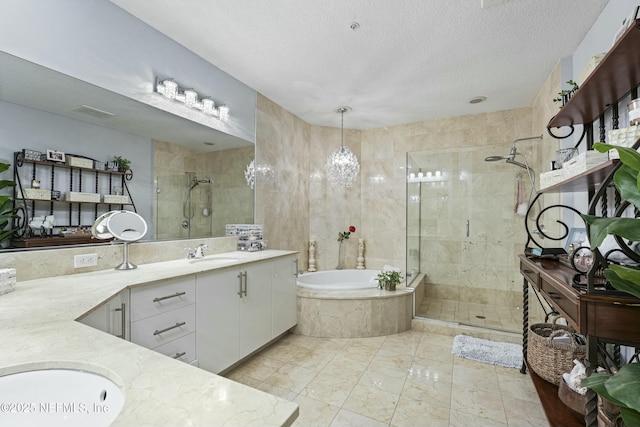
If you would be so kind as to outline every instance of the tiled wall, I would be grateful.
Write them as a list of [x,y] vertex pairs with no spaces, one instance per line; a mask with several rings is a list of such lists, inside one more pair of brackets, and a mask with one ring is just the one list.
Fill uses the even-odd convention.
[[[198,179],[213,179],[211,184],[201,184],[193,189],[191,193],[192,201],[191,236],[223,236],[225,232],[225,225],[231,223],[253,223],[254,201],[254,191],[248,186],[244,176],[245,169],[254,156],[254,146],[220,151],[206,152],[190,149],[174,144],[157,141],[155,147],[155,174],[156,186],[160,189],[154,211],[154,221],[157,230],[156,238],[160,239],[189,237],[188,230],[181,226],[184,216],[184,205],[188,187],[186,172],[194,173]],[[203,214],[203,209],[208,206],[209,215]]]
[[259,94],[257,104],[256,163],[272,169],[274,177],[258,177],[256,185],[256,223],[264,224],[264,236],[270,248],[296,250],[301,252],[299,267],[306,270],[306,255],[309,236],[310,218],[309,207],[310,157],[318,157],[320,153],[315,153],[310,144],[310,136],[311,126]]
[[[526,170],[507,164],[491,165],[481,161],[487,155],[507,155],[514,139],[539,135],[544,135],[544,141],[527,141],[518,144],[518,150],[526,154],[536,173],[545,169],[558,144],[546,135],[545,127],[554,107],[549,94],[555,92],[555,73],[541,90],[534,106],[512,110],[443,119],[361,131],[345,129],[345,144],[358,156],[361,166],[360,176],[351,188],[335,188],[327,183],[325,171],[326,156],[340,144],[340,128],[321,127],[308,125],[261,95],[258,100],[257,157],[274,168],[275,179],[258,184],[257,203],[257,222],[265,223],[265,233],[272,248],[300,250],[300,268],[307,270],[308,240],[316,240],[316,265],[319,270],[333,269],[337,263],[338,249],[337,235],[353,224],[358,230],[346,243],[346,268],[354,268],[356,264],[358,239],[365,239],[366,266],[377,269],[388,263],[404,269],[405,249],[405,152],[459,148],[466,155],[475,157],[474,162],[480,170],[480,179],[468,190],[477,196],[475,203],[486,208],[486,220],[483,225],[488,241],[474,252],[469,248],[448,253],[449,259],[459,259],[467,279],[461,284],[467,299],[494,300],[507,297],[511,305],[520,303],[522,279],[518,271],[517,254],[522,252],[526,238],[522,217],[515,214],[515,174]],[[496,181],[485,175],[496,168],[512,177],[507,181]],[[483,265],[487,273],[478,281],[472,266]],[[494,271],[487,270],[487,264],[500,261],[501,267]],[[490,236],[499,234],[500,241],[492,241]],[[524,174],[527,196],[530,185]],[[500,207],[495,207],[495,199],[502,201]],[[344,124],[348,129],[348,115]]]

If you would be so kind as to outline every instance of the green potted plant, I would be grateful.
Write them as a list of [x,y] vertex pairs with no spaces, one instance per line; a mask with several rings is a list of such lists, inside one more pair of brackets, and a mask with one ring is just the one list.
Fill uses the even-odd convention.
[[120,156],[115,156],[113,161],[117,164],[118,170],[118,171],[125,172],[129,171],[130,169],[131,164],[130,160],[127,159]]
[[395,291],[397,286],[402,279],[400,269],[394,267],[386,266],[379,272],[377,277],[379,285],[383,289],[391,291]]
[[[627,426],[633,426],[640,425],[640,363],[631,363],[624,366],[613,374],[596,374],[582,380],[582,385],[593,390],[602,397],[619,406],[622,418]],[[614,148],[618,150],[621,163],[623,163],[614,176],[614,185],[623,198],[640,210],[640,183],[639,179],[640,165],[640,153],[630,148],[621,147],[600,143],[596,143],[593,148],[603,153]],[[589,225],[590,244],[592,249],[599,247],[607,235],[611,234],[635,242],[640,242],[640,218],[609,218],[587,215],[582,216]],[[604,271],[605,276],[612,286],[640,298],[640,268],[611,264]]]
[[558,92],[558,98],[554,98],[552,102],[561,103],[561,107],[565,105],[571,97],[579,88],[578,84],[572,80],[568,80],[567,82],[571,87],[571,89],[564,89]]
[[[15,231],[12,227],[13,219],[17,217],[13,204],[13,201],[11,195],[2,194],[0,197],[0,243],[12,235]],[[0,182],[0,191],[9,187],[13,188],[16,185],[15,181],[2,179]],[[6,163],[0,163],[0,173],[4,172],[10,168],[10,164]]]

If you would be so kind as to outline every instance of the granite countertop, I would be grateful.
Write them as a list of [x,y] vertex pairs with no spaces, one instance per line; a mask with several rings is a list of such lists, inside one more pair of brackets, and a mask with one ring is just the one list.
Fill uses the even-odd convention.
[[167,279],[297,253],[290,251],[266,250],[258,252],[236,252],[206,256],[211,259],[217,256],[225,259],[190,262],[185,259],[141,265],[136,270],[120,271],[114,269],[19,282],[14,292],[0,296],[0,342],[4,350],[0,354],[0,376],[15,372],[19,365],[30,365],[31,369],[64,368],[92,371],[103,375],[115,382],[125,393],[124,407],[111,426],[289,426],[298,415],[298,405],[165,356],[127,341],[115,337],[75,321],[124,289]]

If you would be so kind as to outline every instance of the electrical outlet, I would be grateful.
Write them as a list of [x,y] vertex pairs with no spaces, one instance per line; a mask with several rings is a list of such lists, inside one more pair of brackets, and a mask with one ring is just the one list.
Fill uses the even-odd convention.
[[98,262],[98,257],[96,253],[90,254],[74,255],[74,268],[82,268],[86,267],[97,266]]

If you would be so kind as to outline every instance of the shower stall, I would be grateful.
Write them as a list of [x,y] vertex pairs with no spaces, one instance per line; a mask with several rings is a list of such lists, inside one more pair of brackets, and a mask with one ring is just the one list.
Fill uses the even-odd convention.
[[212,203],[213,179],[211,175],[188,172],[182,175],[163,176],[157,178],[156,193],[156,228],[155,233],[157,239],[189,238],[206,237],[212,236],[212,230],[213,208]]
[[528,203],[534,177],[527,160],[532,150],[531,144],[524,148],[524,155],[516,151],[514,142],[511,153],[500,157],[501,162],[484,161],[490,156],[509,151],[502,145],[442,149],[407,153],[406,212],[407,235],[406,239],[407,281],[415,280],[419,273],[424,273],[424,278],[418,283],[411,283],[416,289],[416,316],[509,331],[519,331],[521,327],[522,280],[518,268],[518,254],[523,252],[526,235],[521,203]]

